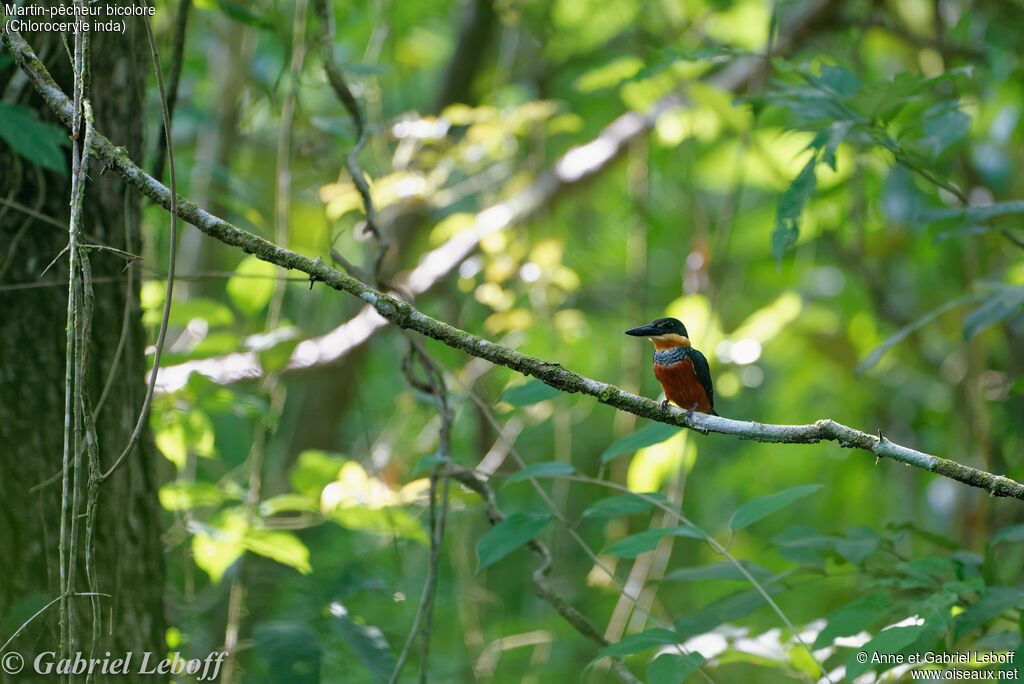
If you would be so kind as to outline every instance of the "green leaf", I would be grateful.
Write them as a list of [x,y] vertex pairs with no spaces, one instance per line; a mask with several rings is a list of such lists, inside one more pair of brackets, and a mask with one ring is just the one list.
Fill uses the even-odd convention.
[[261,312],[268,304],[274,290],[274,279],[278,266],[259,259],[254,255],[248,255],[241,262],[235,270],[235,275],[229,279],[226,288],[228,294],[235,305],[246,314],[252,315]]
[[478,573],[535,538],[551,521],[551,515],[519,512],[508,516],[479,538],[476,547],[478,566]]
[[975,602],[965,611],[954,618],[955,630],[953,641],[954,645],[963,636],[979,627],[989,620],[1010,610],[1021,607],[1024,600],[1024,592],[1015,588],[1001,586],[989,587],[985,594]]
[[514,406],[519,407],[531,405],[546,400],[550,399],[560,394],[559,390],[544,383],[538,380],[532,380],[527,383],[510,388],[503,393],[502,400]]
[[332,622],[346,644],[378,681],[387,682],[396,667],[396,662],[384,633],[376,626],[362,624],[353,620],[341,604],[332,604],[330,610],[333,617]]
[[425,546],[430,542],[423,525],[405,509],[396,507],[370,508],[359,506],[360,507],[338,508],[330,512],[329,519],[349,529],[355,529],[382,537],[396,537],[413,540]]
[[887,338],[870,353],[867,358],[857,366],[856,373],[860,374],[868,370],[878,363],[888,350],[905,340],[911,333],[933,321],[943,314],[964,304],[979,301],[982,297],[978,295],[970,295],[951,300],[904,326]]
[[588,667],[605,657],[612,657],[630,655],[643,652],[659,646],[675,645],[681,641],[679,635],[670,630],[662,628],[653,628],[646,631],[626,636],[618,642],[603,648],[591,662]]
[[286,531],[261,529],[249,529],[242,539],[243,546],[248,550],[294,568],[303,574],[308,574],[313,571],[309,563],[309,549],[294,533]]
[[652,492],[641,495],[634,493],[629,493],[608,497],[598,501],[586,509],[583,514],[584,517],[612,517],[636,513],[648,510],[654,507],[656,501],[667,504],[667,497],[661,493]]
[[66,130],[57,126],[37,121],[31,109],[0,102],[0,139],[4,140],[13,151],[33,163],[67,176],[69,162],[61,148],[69,144]]
[[[931,152],[933,158],[937,158],[946,149],[967,135],[971,127],[971,117],[959,110],[953,109],[926,120],[924,128],[925,136],[920,142]],[[940,108],[948,105],[939,105]]]
[[642,553],[653,550],[664,537],[670,535],[687,537],[699,539],[706,539],[707,535],[697,528],[689,525],[680,525],[672,528],[652,528],[636,534],[631,535],[611,545],[607,550],[607,554],[625,558],[634,558]]
[[666,441],[681,432],[680,428],[654,421],[637,431],[618,440],[609,446],[601,455],[601,463],[606,463],[621,455],[633,453],[643,448]]
[[1024,285],[1003,287],[965,317],[963,325],[963,335],[966,340],[971,340],[983,330],[1013,315],[1021,306],[1024,301]]
[[289,472],[289,480],[295,490],[309,497],[319,501],[324,487],[336,479],[341,468],[346,463],[346,459],[339,455],[319,450],[307,450],[300,453],[295,464]]
[[[872,657],[876,655],[893,655],[916,640],[921,634],[924,628],[922,624],[913,626],[897,627],[891,628],[880,633],[864,645],[855,650],[850,656],[847,662],[846,676],[847,680],[851,681],[869,669],[875,669],[880,672],[888,670],[897,663],[871,663]],[[866,653],[869,657],[864,663],[858,662],[857,655],[861,652]]]
[[1005,542],[1020,542],[1024,541],[1024,523],[1019,524],[1004,528],[994,535],[990,541],[988,546],[993,546]]
[[226,497],[224,492],[214,484],[206,482],[192,482],[185,480],[176,480],[160,488],[159,499],[162,506],[169,511],[184,511],[203,506],[215,506],[224,501]]
[[836,537],[834,543],[835,550],[848,562],[852,565],[858,565],[868,556],[876,550],[880,542],[879,536],[872,530],[864,526],[855,526],[848,530],[845,537]]
[[561,462],[555,462],[547,462],[532,464],[514,473],[506,479],[505,485],[521,481],[536,477],[548,477],[574,474],[578,471],[569,463]]
[[782,259],[788,249],[796,244],[799,234],[799,220],[806,203],[814,193],[816,186],[816,179],[815,168],[818,160],[816,154],[812,157],[782,195],[779,200],[776,217],[776,227],[772,234],[772,251],[778,265],[781,266]]
[[320,513],[320,507],[319,502],[301,494],[289,493],[275,496],[265,500],[259,504],[259,511],[261,516],[269,517],[281,512],[289,511],[293,511],[313,513]]
[[[667,581],[690,581],[710,579],[719,580],[748,581],[747,577],[730,561],[722,561],[707,565],[685,568],[680,568],[670,572],[663,579]],[[739,561],[755,580],[761,582],[773,576],[772,571],[747,561]]]
[[704,663],[704,657],[698,652],[692,652],[685,655],[666,653],[659,656],[648,666],[648,674],[647,681],[651,684],[679,684]]
[[831,645],[836,638],[854,635],[869,628],[874,624],[890,614],[893,609],[893,604],[886,592],[875,592],[862,597],[834,611],[827,616],[827,626],[818,635],[813,646],[814,651]]
[[[676,629],[681,638],[685,639],[695,635],[702,634],[727,622],[736,620],[744,617],[766,604],[764,597],[755,589],[750,589],[726,596],[709,604],[695,613],[683,617],[676,621]],[[782,591],[782,587],[776,586],[763,586],[768,596],[774,596]]]
[[812,484],[791,487],[778,493],[756,497],[739,508],[733,516],[730,522],[730,529],[735,532],[740,530],[785,507],[796,501],[809,495],[823,488],[822,484]]
[[823,64],[821,68],[821,76],[816,80],[819,84],[824,86],[833,91],[843,98],[851,97],[857,94],[861,87],[861,81],[854,74],[844,67]]

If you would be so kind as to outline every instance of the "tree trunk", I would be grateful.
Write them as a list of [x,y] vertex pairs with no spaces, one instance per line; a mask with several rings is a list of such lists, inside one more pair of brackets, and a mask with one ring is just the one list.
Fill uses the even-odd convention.
[[[60,595],[59,535],[61,515],[68,262],[65,254],[42,278],[39,274],[67,243],[69,175],[46,171],[16,154],[0,140],[0,549],[0,645],[41,606]],[[129,460],[100,489],[95,534],[96,590],[111,595],[100,599],[100,642],[92,644],[93,618],[88,598],[72,598],[79,648],[86,658],[94,645],[96,658],[149,651],[161,659],[166,650],[163,601],[164,571],[156,466],[160,458],[147,428]],[[123,260],[107,251],[90,251],[95,298],[87,392],[94,407],[111,370],[129,301],[124,349],[113,373],[113,383],[96,422],[101,468],[108,468],[127,444],[143,401],[146,337],[140,320],[138,272],[129,288]],[[138,159],[142,151],[143,95],[149,62],[141,20],[127,19],[127,35],[92,33],[90,96],[97,126]],[[141,250],[139,196],[93,162],[86,182],[84,231],[87,243],[106,245],[138,254]],[[59,612],[56,604],[29,625],[6,649],[23,655],[27,673],[36,654],[59,649]],[[66,91],[71,93],[68,60],[58,34],[26,34],[26,38]],[[9,63],[0,70],[0,90],[6,101],[33,108],[41,121],[57,122],[29,86],[15,77],[15,67]],[[84,519],[80,517],[75,592],[90,591],[84,573]],[[65,228],[32,217],[4,200],[12,200],[65,224]],[[84,492],[88,471],[81,473]]]

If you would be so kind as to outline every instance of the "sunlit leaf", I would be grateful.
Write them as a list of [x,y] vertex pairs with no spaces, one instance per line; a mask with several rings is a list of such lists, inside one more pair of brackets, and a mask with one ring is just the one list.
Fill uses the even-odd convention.
[[756,497],[739,508],[735,513],[730,521],[730,530],[738,531],[783,508],[798,500],[807,496],[823,488],[821,484],[812,484],[792,487],[777,493]]
[[543,514],[519,512],[508,516],[485,533],[477,542],[476,549],[478,564],[477,573],[495,563],[533,539],[549,524],[552,519],[550,515]]
[[274,289],[274,280],[278,267],[260,259],[253,255],[247,255],[235,270],[235,275],[228,280],[227,291],[233,303],[246,314],[256,314],[263,310],[269,302]]
[[278,530],[250,529],[242,538],[243,545],[248,550],[294,568],[304,574],[309,574],[312,570],[309,561],[309,550],[303,542],[292,532]]
[[176,480],[160,488],[159,495],[160,503],[168,511],[184,511],[203,506],[216,506],[226,499],[225,493],[213,483],[182,480]]
[[601,455],[601,462],[605,463],[621,455],[633,453],[640,449],[666,441],[680,432],[680,428],[658,422],[654,422],[612,443]]

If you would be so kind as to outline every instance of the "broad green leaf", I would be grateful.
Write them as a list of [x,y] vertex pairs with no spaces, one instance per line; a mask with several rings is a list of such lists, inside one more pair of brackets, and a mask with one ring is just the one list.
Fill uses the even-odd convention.
[[68,144],[67,131],[57,126],[40,122],[34,116],[31,110],[25,107],[0,102],[0,137],[16,153],[33,163],[66,176],[68,172],[69,161],[61,148]]
[[[726,596],[711,603],[694,613],[683,617],[676,621],[676,630],[683,639],[707,632],[727,622],[736,620],[744,617],[766,604],[764,597],[755,589],[749,589]],[[782,587],[776,586],[768,586],[761,584],[769,596],[774,596],[782,591]]]
[[345,608],[339,604],[331,604],[330,611],[333,617],[332,622],[346,644],[378,681],[387,682],[395,669],[396,663],[385,634],[378,627],[357,622],[351,618]]
[[773,254],[776,260],[777,264],[781,266],[782,259],[788,249],[796,244],[799,234],[799,220],[806,203],[814,193],[816,186],[816,179],[815,168],[818,160],[816,155],[813,155],[779,199],[776,217],[776,225],[771,238]]
[[845,67],[823,64],[821,68],[821,76],[817,79],[818,83],[828,88],[844,98],[852,97],[857,94],[861,86],[861,81]]
[[864,526],[855,526],[846,531],[846,537],[835,537],[834,549],[848,562],[852,565],[859,565],[868,556],[876,550],[880,542],[879,536],[872,530]]
[[348,461],[340,455],[319,450],[307,450],[300,453],[295,464],[289,472],[289,480],[295,490],[319,501],[324,487],[336,479],[342,466]]
[[243,545],[248,550],[294,568],[303,574],[308,574],[313,571],[309,563],[309,550],[303,542],[292,532],[278,530],[256,529],[249,529],[242,538]]
[[680,432],[680,428],[658,422],[653,422],[631,434],[624,437],[611,444],[601,455],[601,462],[606,463],[619,456],[634,453],[640,449],[666,441]]
[[435,467],[446,463],[449,459],[443,456],[435,454],[422,457],[417,463],[412,472],[412,477],[418,477],[434,469]]
[[[913,625],[915,626],[895,627],[881,632],[866,644],[854,650],[847,660],[846,679],[851,681],[869,669],[882,672],[892,668],[896,663],[892,662],[888,663],[872,662],[873,657],[898,654],[902,649],[917,640],[923,631],[923,625]],[[864,663],[858,661],[857,656],[859,652],[864,652],[869,656]]]
[[559,390],[544,383],[539,380],[530,380],[527,383],[510,388],[503,393],[502,400],[514,406],[519,407],[531,405],[546,400],[550,399],[560,394]]
[[[663,578],[668,581],[690,581],[710,579],[719,580],[748,581],[747,577],[730,561],[721,561],[702,566],[675,569],[669,573]],[[772,577],[773,573],[767,569],[747,561],[739,561],[755,580],[760,582]]]
[[666,504],[668,503],[667,497],[661,493],[649,492],[641,496],[634,493],[629,493],[608,497],[598,501],[586,509],[583,514],[584,517],[612,517],[631,514],[648,510],[654,507],[656,501]]
[[698,652],[692,652],[685,655],[680,655],[669,653],[665,653],[659,656],[649,665],[647,681],[651,684],[679,684],[704,663],[704,657]]
[[358,506],[334,509],[328,514],[329,519],[347,528],[358,530],[382,537],[396,537],[413,540],[424,545],[429,544],[429,538],[421,523],[406,510],[400,507],[371,508]]
[[235,270],[235,274],[228,281],[226,288],[228,294],[235,305],[246,314],[252,315],[261,312],[268,304],[272,295],[275,283],[274,279],[276,275],[278,267],[260,259],[253,255],[248,255],[241,262]]
[[874,624],[890,614],[893,609],[892,601],[886,592],[875,592],[862,597],[834,611],[827,616],[827,625],[818,635],[812,647],[816,650],[831,645],[836,638],[854,635],[869,628]]
[[316,513],[320,512],[319,502],[301,494],[290,493],[274,496],[264,501],[259,504],[259,511],[261,516],[268,517],[284,511],[295,511],[312,513]]
[[1015,286],[1006,286],[987,298],[982,305],[971,312],[965,317],[963,325],[963,333],[965,340],[971,340],[984,329],[1002,321],[1017,312],[1024,300],[1024,284]]
[[245,549],[237,535],[227,536],[201,530],[195,533],[192,538],[192,557],[198,567],[207,573],[214,584],[219,583],[225,571],[244,553]]
[[162,506],[168,511],[184,511],[203,506],[216,506],[225,500],[226,496],[224,492],[214,484],[206,482],[192,482],[185,480],[176,480],[160,488],[159,499]]
[[[933,118],[928,119],[925,123],[925,137],[920,141],[931,153],[933,158],[937,157],[950,146],[960,140],[971,130],[971,117],[961,111],[955,109],[943,113]],[[942,108],[947,105],[938,105]]]
[[629,635],[617,642],[602,649],[590,663],[591,666],[602,658],[630,655],[644,652],[656,647],[678,644],[681,640],[678,634],[670,630],[662,628],[653,628],[642,632]]
[[548,462],[532,464],[514,473],[506,479],[505,484],[522,481],[535,477],[549,477],[574,474],[578,471],[569,463],[554,461],[556,462]]
[[1024,593],[1019,589],[1009,587],[997,586],[988,588],[984,595],[976,601],[965,611],[954,618],[955,630],[953,641],[954,645],[962,637],[980,626],[989,620],[1010,610],[1022,607],[1022,601],[1024,601]]
[[669,535],[703,539],[707,537],[703,532],[695,527],[687,525],[680,525],[672,528],[652,528],[636,534],[631,535],[611,545],[605,553],[624,558],[634,558],[642,553],[653,550],[664,537]]
[[477,573],[488,567],[533,539],[549,524],[552,519],[551,515],[519,512],[508,516],[479,538],[476,547],[478,566]]
[[1019,524],[1004,528],[994,535],[990,541],[988,546],[994,546],[1003,542],[1020,542],[1024,541],[1024,523]]
[[735,532],[740,530],[785,507],[796,501],[809,495],[823,488],[822,484],[812,484],[791,487],[778,493],[756,497],[739,508],[733,516],[730,522],[730,529]]

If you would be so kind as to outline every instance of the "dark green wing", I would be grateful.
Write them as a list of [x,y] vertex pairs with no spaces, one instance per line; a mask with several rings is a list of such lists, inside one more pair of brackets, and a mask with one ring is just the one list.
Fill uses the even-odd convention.
[[709,402],[713,409],[714,403],[713,386],[708,362],[704,355],[696,349],[691,347],[688,354],[693,364],[696,377],[704,389],[708,397]]

